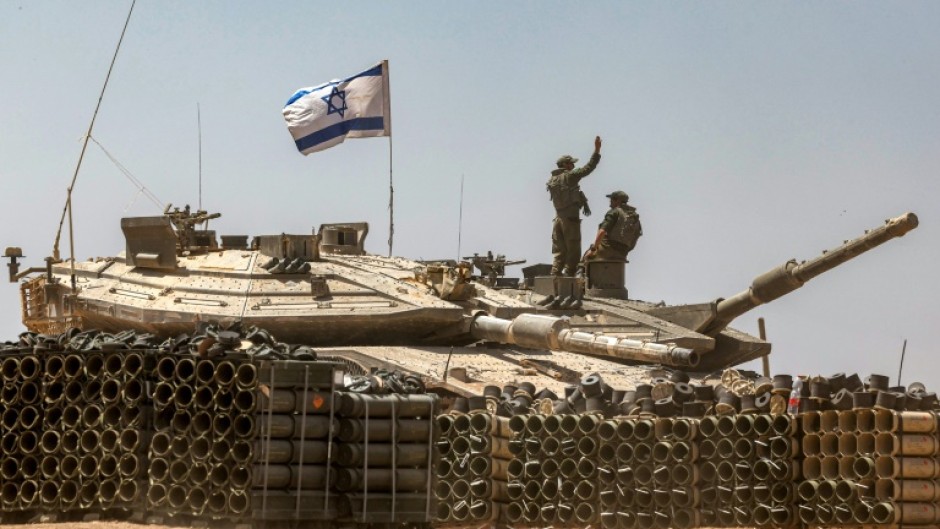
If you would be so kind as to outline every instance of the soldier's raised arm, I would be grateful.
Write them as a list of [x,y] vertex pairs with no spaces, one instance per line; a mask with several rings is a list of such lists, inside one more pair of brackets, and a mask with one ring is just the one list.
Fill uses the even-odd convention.
[[600,137],[596,136],[594,144],[594,152],[587,163],[583,166],[570,171],[570,176],[578,180],[587,176],[595,169],[601,157],[600,152],[602,142]]

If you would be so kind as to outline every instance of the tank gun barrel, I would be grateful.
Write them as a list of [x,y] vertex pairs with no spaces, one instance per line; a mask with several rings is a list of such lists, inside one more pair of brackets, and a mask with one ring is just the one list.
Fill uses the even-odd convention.
[[904,235],[918,226],[918,217],[910,212],[895,218],[886,220],[884,225],[866,232],[861,237],[846,242],[832,250],[824,251],[822,255],[799,264],[793,259],[755,278],[749,288],[729,298],[720,300],[717,306],[717,315],[702,332],[709,335],[717,334],[738,316],[760,305],[774,300],[799,288],[807,281],[848,261],[857,256],[890,240]]
[[489,316],[481,313],[473,317],[470,326],[470,334],[476,338],[536,349],[546,349],[599,355],[642,362],[684,367],[695,367],[699,361],[699,355],[690,349],[679,347],[673,344],[660,344],[631,339],[573,330],[569,326],[568,319],[544,315],[530,314],[522,314],[511,320]]

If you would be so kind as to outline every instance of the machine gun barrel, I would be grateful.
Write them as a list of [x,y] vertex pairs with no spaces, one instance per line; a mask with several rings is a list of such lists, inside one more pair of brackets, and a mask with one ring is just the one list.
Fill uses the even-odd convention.
[[717,334],[738,316],[760,305],[774,300],[799,288],[807,281],[848,261],[853,258],[890,240],[902,236],[918,226],[918,217],[910,212],[886,221],[884,225],[866,232],[859,238],[848,241],[832,250],[824,251],[822,255],[799,264],[793,259],[755,278],[749,288],[729,298],[720,300],[717,307],[717,315],[701,333],[712,335]]
[[544,315],[530,314],[522,314],[511,320],[489,316],[481,313],[474,316],[470,325],[470,334],[475,338],[522,346],[535,349],[546,349],[599,355],[642,362],[684,367],[695,367],[699,361],[699,354],[690,349],[679,347],[673,344],[660,344],[631,339],[573,330],[569,326],[568,319]]

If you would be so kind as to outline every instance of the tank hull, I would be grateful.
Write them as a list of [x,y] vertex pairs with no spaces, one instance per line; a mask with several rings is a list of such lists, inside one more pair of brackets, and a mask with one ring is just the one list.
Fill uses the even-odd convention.
[[202,321],[216,323],[226,326],[240,321],[243,327],[255,326],[268,330],[281,341],[315,346],[370,345],[399,345],[420,343],[430,345],[454,341],[441,337],[441,328],[459,329],[462,321],[462,311],[450,312],[431,311],[425,308],[396,313],[376,315],[354,314],[313,319],[308,315],[275,318],[247,317],[242,319],[204,318],[199,315],[176,315],[175,319],[158,311],[135,311],[139,318],[129,318],[125,311],[120,318],[95,312],[77,311],[83,328],[115,333],[130,329],[135,331],[152,333],[164,337],[193,332],[196,324]]

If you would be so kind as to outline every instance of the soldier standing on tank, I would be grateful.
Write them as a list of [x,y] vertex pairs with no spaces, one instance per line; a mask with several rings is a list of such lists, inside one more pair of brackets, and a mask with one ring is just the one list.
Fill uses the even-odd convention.
[[610,199],[610,209],[599,226],[594,242],[584,255],[584,261],[597,260],[626,261],[627,254],[635,247],[638,239],[643,234],[639,216],[634,207],[628,205],[629,196],[624,191],[616,191],[606,196]]
[[586,217],[591,214],[586,198],[580,188],[579,183],[581,179],[589,175],[596,167],[600,159],[601,139],[597,136],[594,143],[596,148],[587,164],[579,168],[574,165],[578,160],[569,155],[562,156],[557,161],[558,168],[553,171],[547,183],[547,188],[556,211],[556,216],[553,221],[552,242],[553,262],[551,274],[557,276],[562,274],[571,276],[575,275],[581,250],[580,212],[583,208]]

